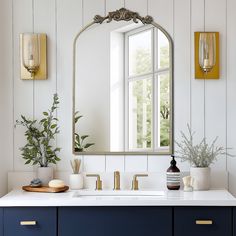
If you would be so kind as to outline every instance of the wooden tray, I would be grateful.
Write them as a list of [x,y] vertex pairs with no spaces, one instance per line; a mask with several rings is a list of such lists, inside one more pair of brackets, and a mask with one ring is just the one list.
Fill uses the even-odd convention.
[[59,187],[60,188],[55,188],[44,186],[40,187],[24,186],[23,185],[22,189],[29,192],[34,192],[49,193],[55,193],[64,192],[68,190],[69,188],[69,186]]

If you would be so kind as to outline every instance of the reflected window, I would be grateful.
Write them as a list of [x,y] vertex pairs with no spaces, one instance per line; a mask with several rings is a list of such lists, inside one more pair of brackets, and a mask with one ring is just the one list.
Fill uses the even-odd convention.
[[169,148],[170,142],[170,86],[170,72],[169,49],[169,42],[165,35],[161,31],[156,28],[148,26],[149,27],[141,27],[125,33],[125,66],[124,64],[125,72],[125,128],[125,146],[127,151],[143,151],[151,150],[158,151]]

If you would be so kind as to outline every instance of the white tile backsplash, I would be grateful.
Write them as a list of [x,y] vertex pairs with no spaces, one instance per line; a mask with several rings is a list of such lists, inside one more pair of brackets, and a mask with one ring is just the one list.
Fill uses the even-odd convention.
[[148,159],[148,171],[151,172],[162,172],[166,170],[167,170],[167,169],[170,165],[171,157],[169,156],[149,156]]
[[[148,177],[142,177],[138,178],[139,184],[139,189],[155,189],[166,190],[166,176],[165,172],[141,172],[144,173],[148,173]],[[24,185],[29,184],[32,179],[36,176],[35,172],[8,172],[8,190],[10,191],[15,188],[20,188]],[[211,171],[211,189],[228,189],[228,171]],[[120,172],[121,182],[121,189],[131,189],[133,176],[138,172]],[[114,179],[113,173],[102,172],[102,173],[97,172],[101,177],[103,184],[103,189],[113,189],[114,185],[113,179]],[[90,178],[86,177],[86,173],[84,173],[84,189],[95,189],[96,178]],[[55,171],[55,178],[62,179],[65,183],[69,185],[69,176],[72,172]],[[189,172],[182,172],[182,177],[190,174]],[[181,189],[182,187],[182,180],[181,182]]]
[[138,178],[139,184],[139,188],[142,189],[160,189],[165,190],[166,188],[166,173],[164,172],[148,172],[148,177]]
[[190,168],[190,164],[187,162],[182,162],[179,158],[175,158],[177,163],[177,167],[179,168],[181,172],[189,172]]
[[[83,160],[81,171],[83,171],[84,177],[84,188],[95,189],[96,178],[85,177],[87,173],[95,173],[100,174],[103,185],[103,189],[113,189],[114,185],[114,171],[120,171],[121,189],[131,189],[133,176],[138,173],[147,173],[149,177],[139,177],[138,180],[140,189],[166,189],[166,169],[170,166],[171,156],[162,156],[130,155],[125,156],[109,155],[85,155],[76,157]],[[35,172],[8,172],[8,189],[18,188],[29,183],[35,176]],[[218,166],[219,162],[212,166],[211,181],[211,188],[223,188],[228,189],[228,171],[218,171]],[[177,165],[182,172],[182,176],[189,175],[189,171],[190,167],[188,163],[179,161],[181,160],[176,157]],[[69,186],[69,175],[73,172],[69,171],[55,171],[55,177],[64,180]]]
[[124,165],[125,159],[124,161],[125,157],[124,156],[116,155],[107,155],[106,158],[106,172],[112,172],[117,171],[124,172]]
[[125,157],[125,172],[144,172],[148,171],[147,167],[148,163],[147,162],[147,156],[145,155],[130,155]]
[[106,167],[105,156],[103,155],[85,155],[83,158],[83,171],[86,172],[105,172],[105,165]]
[[28,171],[26,172],[8,172],[8,191],[11,191],[12,189],[21,188],[21,186],[28,185],[32,179],[36,178],[36,174],[37,173]]

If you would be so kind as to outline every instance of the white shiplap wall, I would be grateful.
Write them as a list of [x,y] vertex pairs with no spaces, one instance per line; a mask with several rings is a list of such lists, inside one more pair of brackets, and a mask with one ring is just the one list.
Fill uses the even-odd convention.
[[[175,121],[174,125],[175,137],[178,138],[180,129],[185,131],[188,122],[197,133],[196,138],[199,139],[205,135],[210,140],[219,135],[218,144],[231,147],[236,151],[236,139],[234,138],[236,114],[235,104],[236,98],[236,68],[234,64],[236,60],[235,47],[236,30],[234,26],[236,6],[235,0],[49,0],[0,0],[0,24],[2,36],[0,38],[0,91],[1,131],[0,135],[1,159],[6,165],[0,167],[1,187],[0,194],[6,192],[6,171],[30,171],[34,168],[25,165],[20,155],[19,147],[24,144],[23,136],[24,132],[22,128],[13,126],[14,121],[22,114],[37,118],[51,103],[53,93],[58,92],[60,99],[60,108],[57,113],[61,132],[57,137],[56,144],[62,148],[61,154],[62,160],[56,167],[60,172],[69,170],[69,160],[72,156],[71,152],[72,102],[72,44],[75,34],[97,14],[103,15],[108,12],[124,6],[129,9],[137,11],[142,15],[148,14],[153,16],[156,22],[163,26],[167,30],[174,40],[174,107]],[[48,45],[49,77],[47,81],[22,81],[19,77],[19,34],[27,31],[43,32],[48,34]],[[219,80],[212,80],[206,81],[194,79],[194,31],[200,31],[205,29],[211,31],[219,31],[221,43],[220,51],[221,67],[221,75]],[[128,172],[143,171],[164,171],[168,166],[169,158],[148,156],[87,156],[83,158],[85,171],[111,172],[115,169]],[[229,186],[231,191],[236,194],[236,159],[223,156],[212,168],[221,171],[229,170]],[[188,170],[188,164],[179,163],[180,168],[184,171]]]
[[13,71],[12,67],[13,61],[12,52],[13,54],[12,45],[12,24],[11,17],[12,5],[10,1],[0,1],[0,30],[1,34],[0,39],[0,98],[0,196],[6,192],[7,186],[7,171],[12,169],[13,163],[13,108]]

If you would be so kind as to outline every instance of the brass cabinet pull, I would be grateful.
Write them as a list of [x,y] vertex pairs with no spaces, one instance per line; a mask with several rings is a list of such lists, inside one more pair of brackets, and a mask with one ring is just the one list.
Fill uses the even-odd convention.
[[35,225],[38,223],[35,221],[20,221],[20,225],[24,226]]
[[212,225],[213,223],[213,221],[211,220],[196,220],[196,224],[199,225]]

